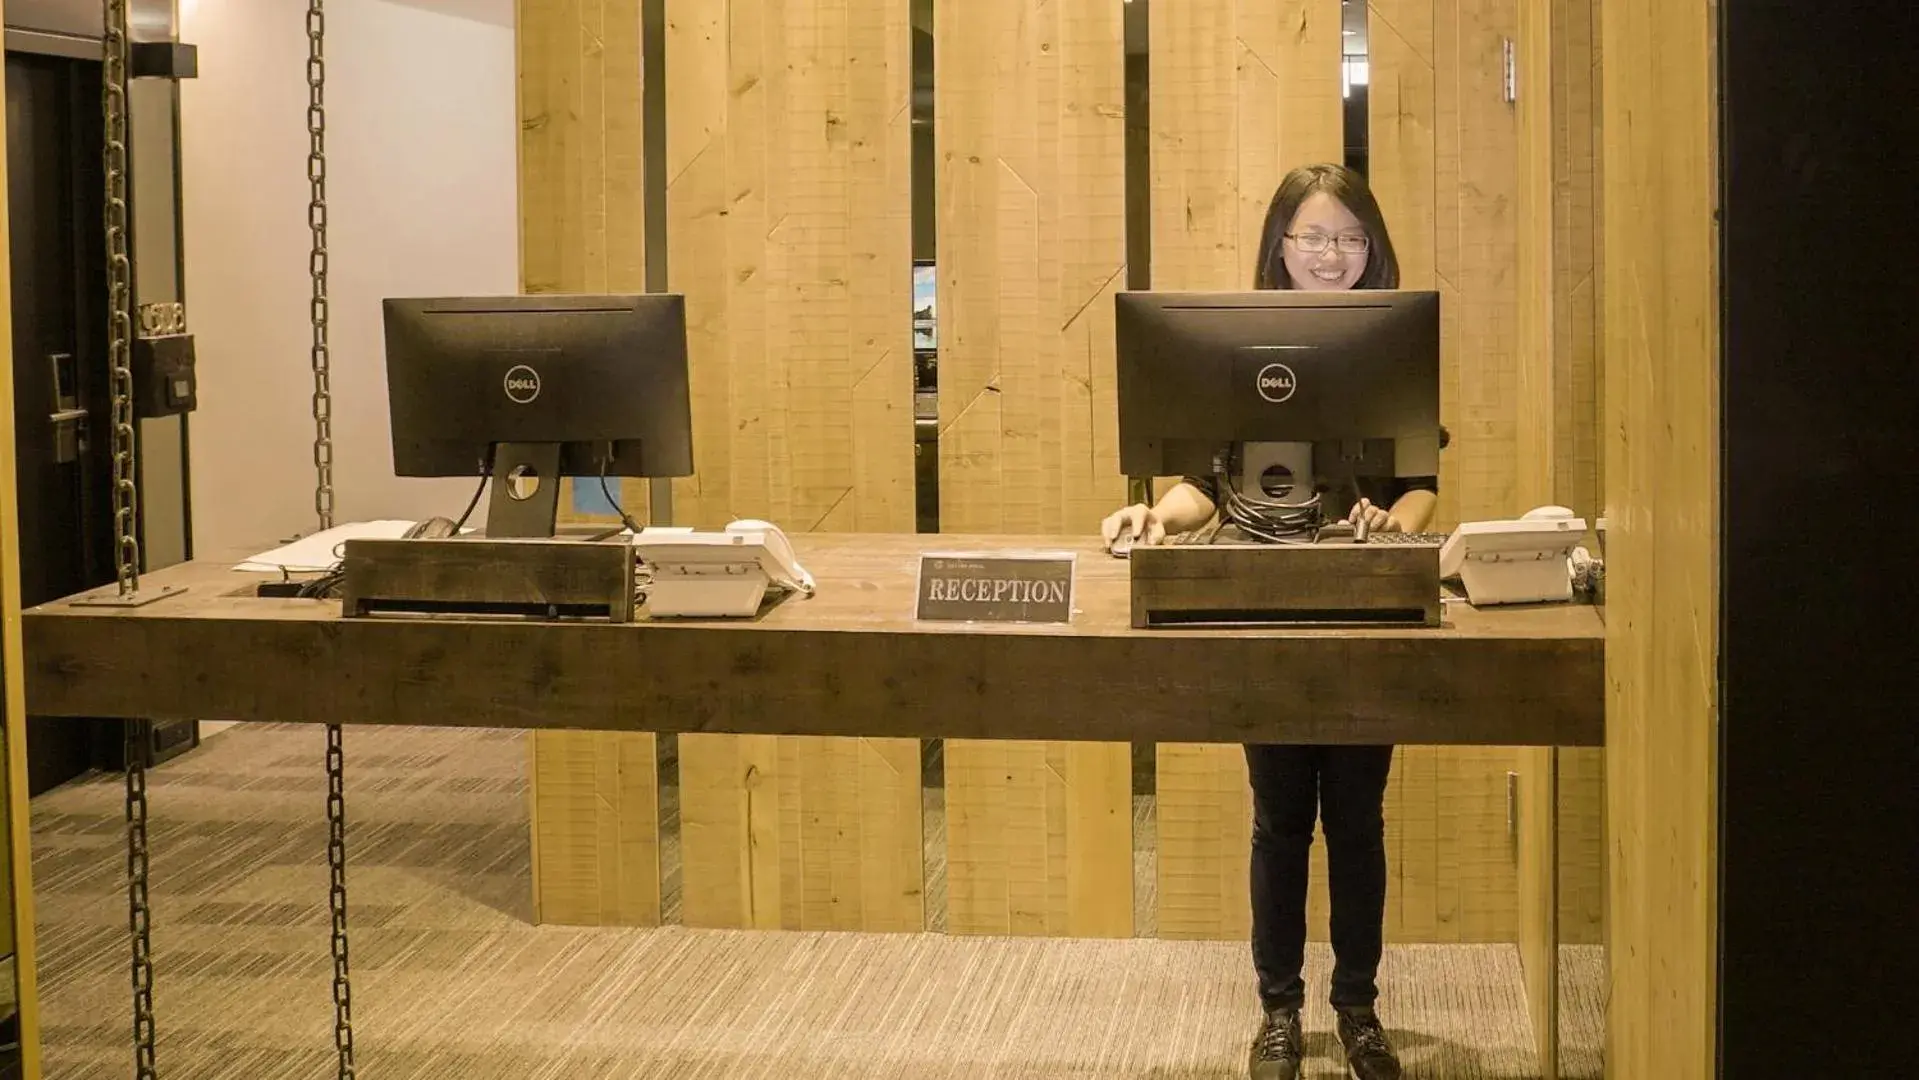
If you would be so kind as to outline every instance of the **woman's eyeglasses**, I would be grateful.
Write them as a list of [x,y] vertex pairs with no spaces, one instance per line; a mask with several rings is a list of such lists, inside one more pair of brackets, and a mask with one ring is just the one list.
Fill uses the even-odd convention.
[[1335,245],[1340,253],[1351,255],[1365,254],[1369,249],[1369,237],[1364,234],[1341,234],[1336,237],[1321,233],[1314,232],[1298,234],[1283,234],[1292,241],[1298,250],[1307,254],[1320,254]]

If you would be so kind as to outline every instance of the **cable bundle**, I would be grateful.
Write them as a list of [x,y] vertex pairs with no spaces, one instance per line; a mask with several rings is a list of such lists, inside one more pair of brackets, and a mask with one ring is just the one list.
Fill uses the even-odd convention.
[[1312,543],[1323,520],[1320,494],[1316,491],[1304,502],[1284,502],[1242,492],[1234,480],[1230,468],[1216,469],[1217,489],[1225,495],[1219,510],[1221,519],[1253,539],[1279,544],[1296,543]]

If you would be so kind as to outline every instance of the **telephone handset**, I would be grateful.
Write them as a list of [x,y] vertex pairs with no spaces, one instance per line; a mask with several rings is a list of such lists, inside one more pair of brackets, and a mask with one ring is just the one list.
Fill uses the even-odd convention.
[[[783,586],[810,595],[816,590],[814,580],[798,561],[786,536],[776,525],[757,519],[741,519],[730,523],[726,528],[728,534],[735,535],[756,536],[766,550],[772,564],[768,569],[770,577]],[[762,560],[763,565],[769,560]]]

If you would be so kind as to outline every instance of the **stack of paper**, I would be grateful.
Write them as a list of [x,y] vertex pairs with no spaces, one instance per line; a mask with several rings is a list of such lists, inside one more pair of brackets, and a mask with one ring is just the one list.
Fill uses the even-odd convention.
[[400,539],[417,523],[410,521],[381,520],[341,525],[304,537],[284,546],[258,554],[235,565],[233,570],[251,572],[323,572],[338,564],[343,556],[345,541],[352,539]]

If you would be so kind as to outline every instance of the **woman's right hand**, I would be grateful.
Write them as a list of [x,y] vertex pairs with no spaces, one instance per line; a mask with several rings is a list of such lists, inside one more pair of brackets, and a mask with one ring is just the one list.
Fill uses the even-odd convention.
[[1144,504],[1136,504],[1118,510],[1104,519],[1100,528],[1106,547],[1110,550],[1122,535],[1130,537],[1135,544],[1150,545],[1162,542],[1165,536],[1165,527],[1153,510]]

